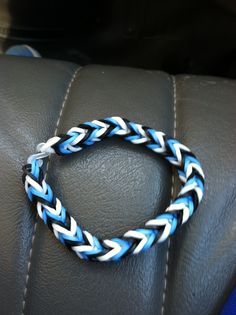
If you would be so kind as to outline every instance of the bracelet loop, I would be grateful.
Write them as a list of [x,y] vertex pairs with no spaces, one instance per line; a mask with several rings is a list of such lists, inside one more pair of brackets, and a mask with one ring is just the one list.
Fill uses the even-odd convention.
[[[32,155],[28,158],[27,163],[23,168],[23,182],[30,201],[36,203],[38,213],[40,217],[53,233],[60,242],[76,253],[79,258],[89,260],[102,262],[113,261],[117,261],[123,257],[132,254],[137,254],[146,250],[152,246],[155,242],[160,243],[164,241],[175,232],[176,228],[186,222],[192,215],[197,208],[202,199],[204,191],[204,174],[200,163],[190,149],[173,138],[166,136],[163,132],[152,129],[119,117],[112,117],[101,120],[94,120],[90,122],[86,122],[70,129],[66,134],[57,136],[51,138],[45,143],[40,143],[37,147],[38,153]],[[182,187],[178,195],[167,208],[164,212],[149,220],[145,223],[144,227],[127,231],[123,236],[109,239],[101,240],[87,231],[81,229],[77,224],[74,218],[68,213],[45,180],[42,168],[42,161],[52,153],[56,153],[59,155],[65,155],[74,153],[101,140],[106,137],[111,137],[116,135],[135,144],[141,144],[164,157],[168,161],[177,168]]]

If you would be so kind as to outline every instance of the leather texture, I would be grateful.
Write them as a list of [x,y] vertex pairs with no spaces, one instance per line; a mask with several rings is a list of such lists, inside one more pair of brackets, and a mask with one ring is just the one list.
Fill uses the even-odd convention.
[[[236,251],[235,150],[236,83],[232,80],[182,75],[174,77],[162,72],[132,69],[119,67],[89,66],[82,68],[70,63],[38,59],[0,57],[0,70],[1,182],[0,186],[1,206],[0,235],[0,286],[1,314],[112,314],[209,315],[218,314],[235,283],[236,273]],[[176,134],[178,139],[195,151],[202,163],[206,174],[206,192],[203,203],[189,223],[178,231],[171,240],[169,252],[167,242],[135,257],[127,258],[117,264],[88,263],[80,260],[60,244],[44,224],[35,218],[37,212],[28,202],[21,181],[21,168],[29,154],[34,153],[36,145],[52,136],[55,132],[62,133],[82,122],[117,115],[164,131],[170,135]],[[145,220],[164,210],[171,200],[172,174],[169,164],[149,151],[117,139],[108,139],[71,157],[52,157],[49,164],[48,180],[66,207],[82,226],[100,237],[116,236],[133,227],[141,226]],[[174,179],[174,192],[178,186],[178,179]]]

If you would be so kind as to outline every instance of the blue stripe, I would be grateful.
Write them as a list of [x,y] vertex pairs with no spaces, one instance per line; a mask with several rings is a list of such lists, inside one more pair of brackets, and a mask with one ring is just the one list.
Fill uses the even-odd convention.
[[112,238],[111,241],[113,241],[117,243],[121,246],[121,249],[119,253],[113,257],[112,256],[112,261],[118,261],[129,249],[132,244],[130,241],[123,240],[118,238]]

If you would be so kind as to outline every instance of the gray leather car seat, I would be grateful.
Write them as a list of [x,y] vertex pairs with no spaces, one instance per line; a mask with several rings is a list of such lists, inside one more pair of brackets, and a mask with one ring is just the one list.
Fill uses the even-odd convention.
[[[235,177],[236,149],[236,81],[221,78],[180,75],[174,77],[162,72],[103,66],[88,66],[81,68],[74,64],[49,60],[6,57],[0,57],[0,83],[1,173],[0,194],[1,198],[0,219],[0,290],[1,314],[117,314],[204,315],[218,314],[235,284],[236,274],[236,181]],[[21,182],[22,167],[28,155],[35,152],[36,145],[52,136],[55,132],[61,133],[82,122],[112,115],[119,115],[174,135],[185,144],[191,147],[201,161],[206,175],[206,193],[202,203],[192,219],[167,242],[135,257],[126,258],[119,263],[100,264],[81,261],[59,243],[45,225],[36,218],[36,210],[29,204]],[[85,227],[100,237],[120,235],[128,229],[142,224],[146,219],[163,210],[178,187],[178,180],[167,163],[147,150],[115,139],[109,139],[73,156],[64,158],[56,157],[50,160],[48,180],[73,216]]]

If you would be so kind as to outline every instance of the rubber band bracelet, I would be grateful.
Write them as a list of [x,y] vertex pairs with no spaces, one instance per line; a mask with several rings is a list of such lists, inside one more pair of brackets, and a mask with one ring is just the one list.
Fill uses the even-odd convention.
[[[120,260],[124,256],[137,254],[150,248],[155,242],[160,243],[164,241],[175,232],[175,230],[189,219],[197,208],[203,196],[204,188],[204,174],[200,163],[190,149],[173,138],[167,137],[164,133],[118,117],[112,117],[104,119],[86,122],[70,129],[66,134],[56,136],[50,139],[45,143],[40,143],[37,147],[38,153],[32,155],[28,158],[27,163],[23,168],[23,182],[30,201],[35,203],[37,207],[38,215],[55,235],[60,242],[76,253],[79,258],[88,260],[103,262]],[[159,214],[154,218],[147,221],[143,228],[139,228],[127,231],[123,236],[109,239],[101,240],[87,231],[81,229],[73,217],[67,211],[60,201],[54,194],[50,186],[46,183],[42,169],[43,159],[54,153],[61,155],[65,155],[74,153],[103,139],[103,138],[117,136],[135,144],[141,144],[164,157],[168,161],[177,168],[180,181],[182,184],[181,189],[177,196],[163,213]]]

